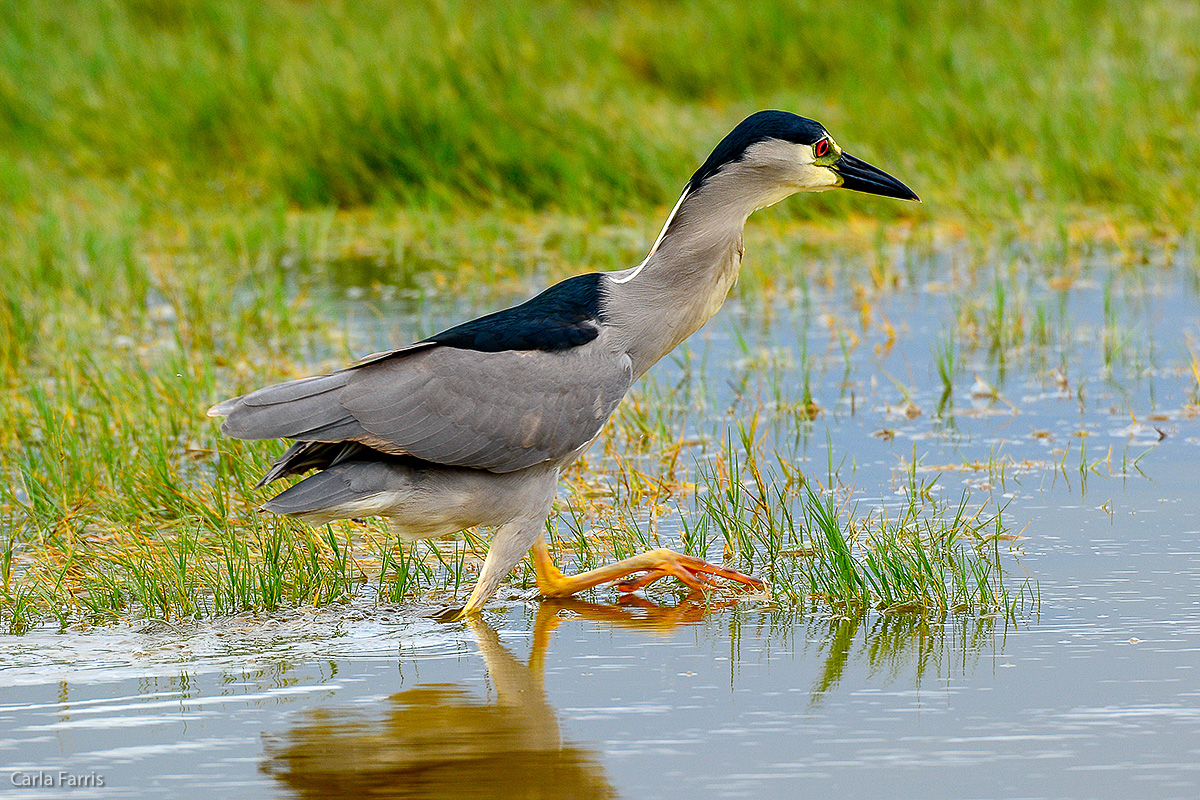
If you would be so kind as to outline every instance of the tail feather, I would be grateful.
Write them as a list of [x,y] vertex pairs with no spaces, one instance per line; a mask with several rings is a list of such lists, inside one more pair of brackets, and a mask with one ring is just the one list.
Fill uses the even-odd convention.
[[221,431],[235,438],[255,440],[298,437],[342,440],[363,432],[361,427],[338,401],[336,393],[349,382],[349,372],[338,372],[327,375],[311,377],[263,388],[249,394],[220,403],[209,410],[209,416],[226,416]]
[[362,461],[350,461],[323,470],[299,482],[263,504],[262,510],[284,515],[333,519],[342,518],[351,514],[356,504],[360,504],[386,489],[390,471],[385,463]]
[[256,484],[256,489],[277,480],[292,475],[299,475],[313,469],[326,469],[370,450],[366,447],[355,442],[314,442],[303,441],[293,443],[284,453],[275,460],[270,468]]

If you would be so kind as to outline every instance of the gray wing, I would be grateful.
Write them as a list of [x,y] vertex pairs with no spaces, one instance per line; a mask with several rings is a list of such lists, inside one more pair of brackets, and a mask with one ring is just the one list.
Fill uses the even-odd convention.
[[228,416],[221,429],[230,436],[246,439],[290,438],[304,442],[356,442],[386,453],[411,456],[434,463],[508,472],[567,456],[592,440],[633,382],[632,363],[626,354],[609,352],[596,341],[559,352],[509,350],[491,353],[436,345],[407,348],[339,372],[273,386],[220,404],[209,413]]

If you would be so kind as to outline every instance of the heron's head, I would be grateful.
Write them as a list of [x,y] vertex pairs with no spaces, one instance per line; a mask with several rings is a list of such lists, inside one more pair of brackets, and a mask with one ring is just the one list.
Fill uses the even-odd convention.
[[797,115],[781,111],[760,111],[745,119],[724,138],[688,183],[688,191],[695,191],[710,182],[721,182],[722,178],[737,182],[743,192],[760,194],[755,207],[768,206],[798,191],[821,191],[840,187],[862,192],[907,200],[920,200],[915,193],[894,177],[843,151],[821,124]]

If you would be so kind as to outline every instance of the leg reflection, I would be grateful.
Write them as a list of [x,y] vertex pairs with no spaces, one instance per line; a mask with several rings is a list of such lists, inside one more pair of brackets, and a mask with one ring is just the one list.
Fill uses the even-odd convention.
[[561,740],[557,715],[546,699],[541,676],[553,613],[535,633],[534,650],[527,665],[520,662],[501,643],[496,633],[476,616],[469,621],[497,694],[493,702],[482,700],[462,686],[452,684],[419,686],[391,696],[382,716],[355,709],[323,709],[312,712],[302,722],[268,745],[263,769],[302,797],[476,798],[493,797],[532,798],[612,798],[618,796],[606,779],[593,751]]
[[502,643],[497,633],[476,614],[466,620],[482,655],[495,693],[494,700],[482,700],[463,686],[448,684],[418,686],[391,696],[382,714],[353,709],[323,709],[312,712],[294,728],[267,744],[264,769],[302,797],[483,798],[612,798],[618,795],[608,783],[594,751],[561,739],[559,721],[544,689],[545,658],[554,632],[566,619],[579,618],[657,633],[700,620],[711,608],[698,593],[675,606],[660,606],[637,596],[624,598],[621,605],[596,604],[572,599],[541,602],[535,621],[529,663],[521,663]]

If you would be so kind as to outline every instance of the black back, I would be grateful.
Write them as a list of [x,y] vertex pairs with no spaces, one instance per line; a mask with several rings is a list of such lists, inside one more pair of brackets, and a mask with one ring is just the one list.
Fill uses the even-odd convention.
[[812,120],[785,111],[765,110],[751,115],[736,126],[716,147],[705,162],[694,174],[686,186],[688,190],[694,191],[726,164],[740,160],[748,147],[768,139],[774,138],[796,143],[812,145],[828,134],[823,126]]
[[450,347],[487,352],[515,350],[561,351],[587,343],[599,336],[599,326],[602,321],[600,273],[590,273],[569,278],[551,287],[524,303],[450,328],[425,340]]

